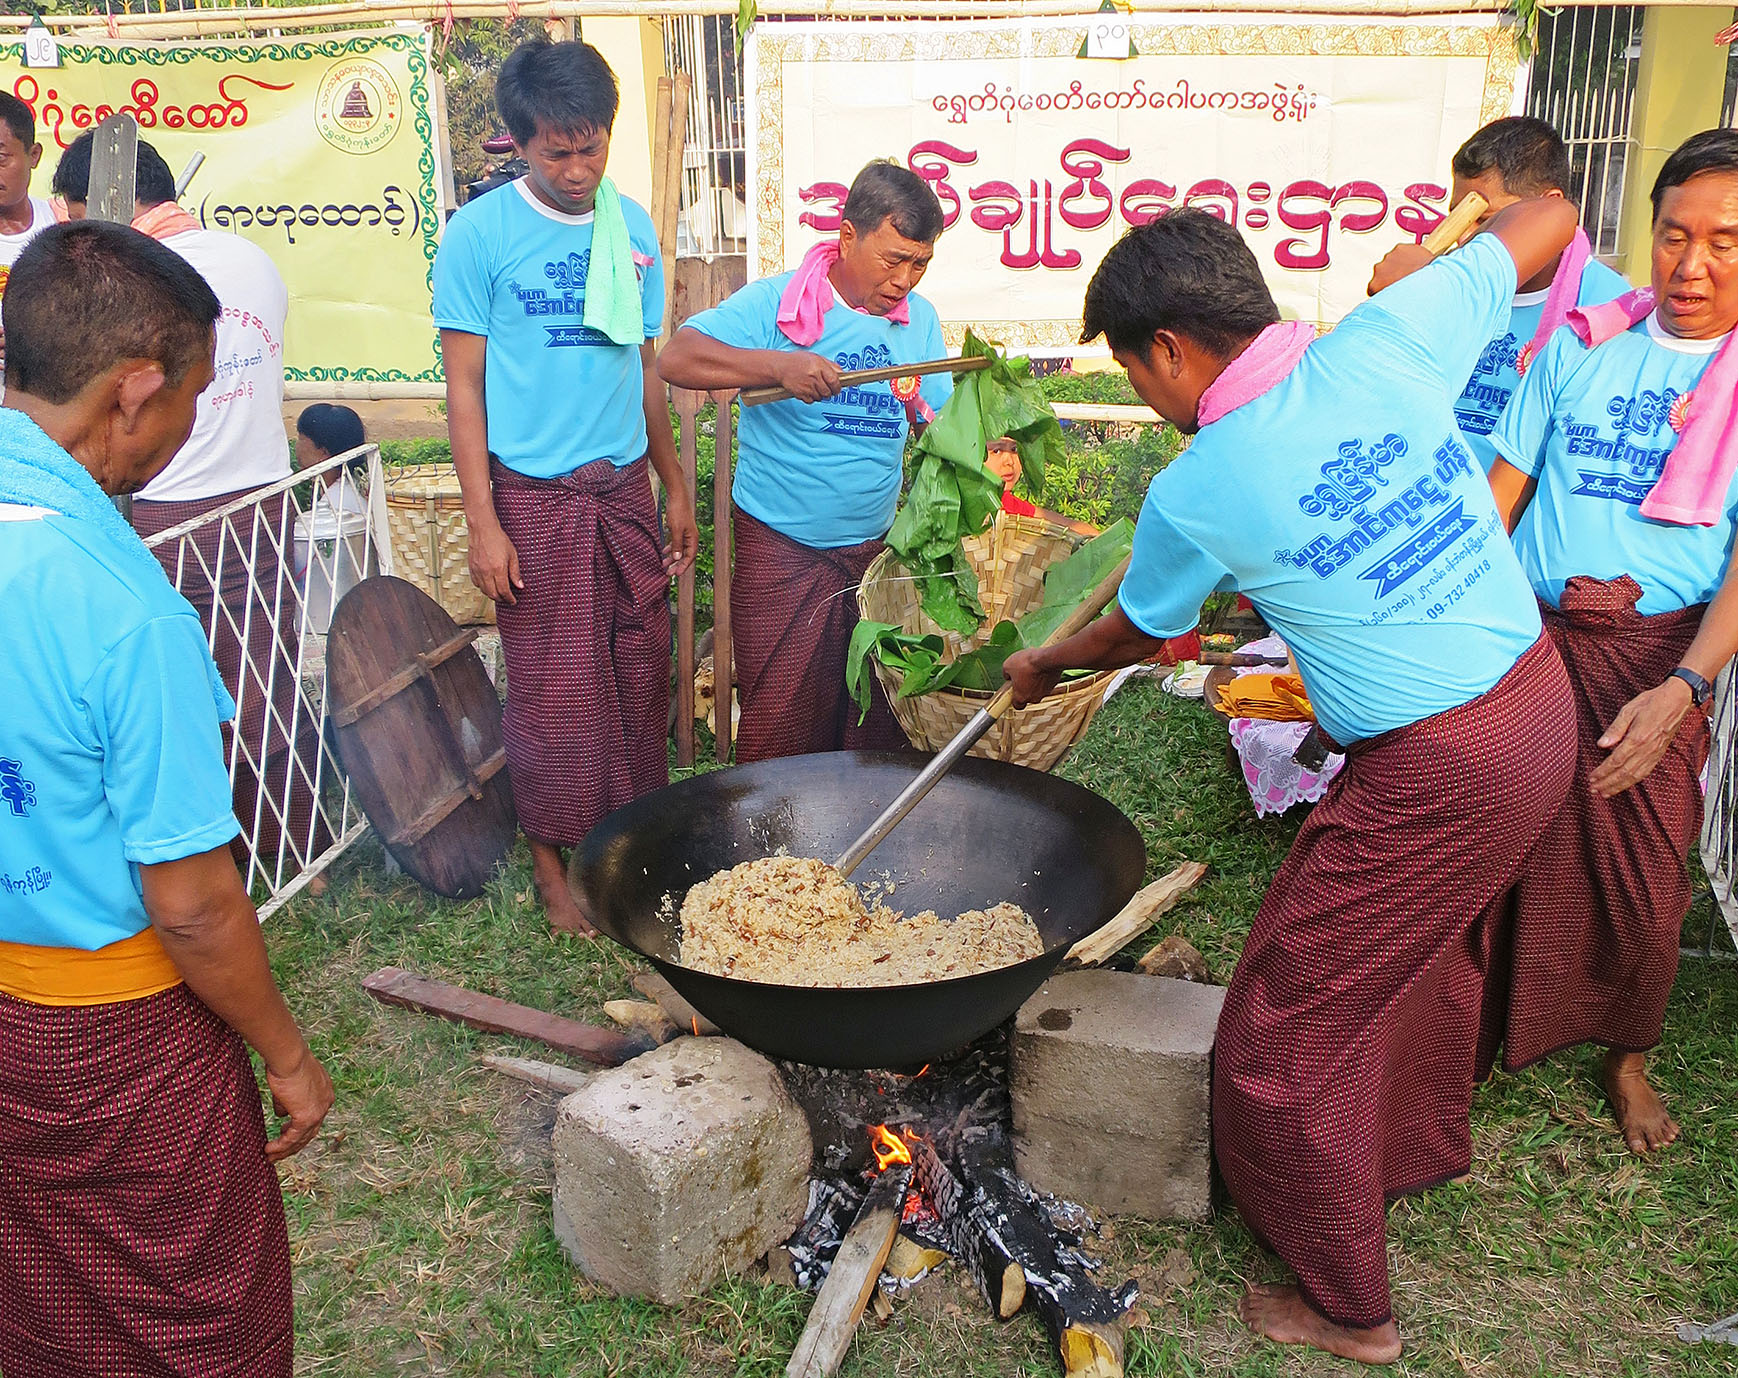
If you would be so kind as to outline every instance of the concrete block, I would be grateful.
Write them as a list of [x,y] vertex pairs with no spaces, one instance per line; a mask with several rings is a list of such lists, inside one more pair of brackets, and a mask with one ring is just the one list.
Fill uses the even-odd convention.
[[1109,1210],[1154,1219],[1206,1220],[1210,1212],[1210,1057],[1224,989],[1136,973],[1088,970],[1055,975],[1017,1012],[1010,1070],[1016,1164],[1034,1187]]
[[772,1062],[731,1039],[682,1038],[592,1078],[589,1084],[561,1101],[554,1131],[554,1231],[571,1259],[589,1278],[619,1295],[642,1296],[670,1305],[709,1286],[723,1271],[740,1271],[787,1238],[806,1213],[812,1148],[805,1117],[788,1095]]

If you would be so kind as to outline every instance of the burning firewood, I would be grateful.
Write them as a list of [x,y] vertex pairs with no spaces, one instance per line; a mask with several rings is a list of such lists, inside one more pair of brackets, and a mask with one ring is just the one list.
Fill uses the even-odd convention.
[[830,1268],[786,1370],[786,1378],[829,1378],[837,1372],[891,1249],[903,1216],[913,1171],[908,1153],[904,1162],[888,1162],[875,1179]]
[[658,1004],[648,1001],[612,1000],[603,1003],[603,1012],[617,1025],[629,1031],[642,1034],[661,1046],[689,1030],[678,1028]]
[[[918,1186],[935,1204],[964,1263],[988,1301],[1005,1320],[1024,1304],[1036,1309],[1056,1343],[1064,1371],[1071,1378],[1122,1378],[1125,1319],[1137,1293],[1132,1281],[1113,1294],[1092,1281],[1077,1254],[1063,1244],[1021,1187],[1004,1150],[983,1143],[961,1149],[962,1178],[955,1175],[926,1142],[913,1146]],[[1011,1285],[1014,1274],[1020,1278],[1017,1294]]]

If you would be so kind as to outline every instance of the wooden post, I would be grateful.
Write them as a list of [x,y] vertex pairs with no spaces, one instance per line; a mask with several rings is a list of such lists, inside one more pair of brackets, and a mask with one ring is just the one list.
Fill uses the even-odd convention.
[[671,85],[671,103],[664,143],[661,171],[665,190],[657,227],[661,247],[666,288],[661,339],[667,342],[672,332],[674,314],[676,249],[682,196],[684,151],[691,80],[687,73],[679,71],[674,74]]
[[714,519],[714,727],[718,760],[722,765],[730,761],[732,746],[732,709],[734,686],[731,595],[732,543],[731,455],[733,439],[732,402],[736,394],[733,389],[712,392],[717,408],[715,431]]
[[[693,767],[695,758],[695,608],[696,574],[692,565],[678,577],[677,595],[675,721],[676,763],[681,768]],[[679,464],[690,495],[697,501],[697,419],[705,394],[685,389],[673,389],[672,393],[680,428],[678,447]]]

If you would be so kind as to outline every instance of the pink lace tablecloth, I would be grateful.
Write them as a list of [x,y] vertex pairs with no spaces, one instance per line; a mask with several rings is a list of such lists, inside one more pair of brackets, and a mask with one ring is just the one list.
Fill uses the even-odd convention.
[[[1318,802],[1346,762],[1342,754],[1330,754],[1319,771],[1306,769],[1294,759],[1295,750],[1308,734],[1312,724],[1236,717],[1230,721],[1230,738],[1258,817],[1281,813],[1299,803]],[[1288,654],[1288,647],[1276,634],[1239,648],[1253,654],[1280,656]]]

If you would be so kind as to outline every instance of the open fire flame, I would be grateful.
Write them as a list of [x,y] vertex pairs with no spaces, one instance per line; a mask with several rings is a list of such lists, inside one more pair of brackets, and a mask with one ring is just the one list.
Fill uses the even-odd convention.
[[883,1171],[895,1164],[908,1163],[912,1161],[910,1150],[899,1134],[889,1129],[888,1125],[883,1124],[872,1127],[872,1147],[876,1159],[878,1171]]

